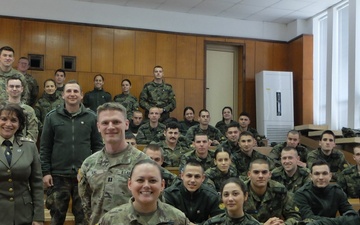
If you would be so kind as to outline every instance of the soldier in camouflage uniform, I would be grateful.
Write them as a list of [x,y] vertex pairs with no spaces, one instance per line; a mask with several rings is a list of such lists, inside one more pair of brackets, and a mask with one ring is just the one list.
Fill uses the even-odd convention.
[[28,105],[25,104],[21,102],[21,94],[23,93],[24,87],[23,83],[19,75],[15,74],[16,75],[10,76],[7,80],[7,82],[6,91],[8,95],[8,102],[12,103],[19,104],[22,109],[23,109],[26,116],[26,122],[25,127],[22,131],[22,136],[30,139],[36,142],[38,137],[38,121],[36,117],[34,109]]
[[232,153],[240,151],[239,141],[240,131],[239,125],[237,122],[233,122],[233,123],[228,124],[226,128],[226,133],[225,133],[227,140],[221,143],[221,145],[216,148],[223,148],[230,151]]
[[129,131],[133,133],[136,136],[140,127],[140,126],[144,124],[143,117],[143,115],[141,111],[135,110],[132,115],[131,120],[129,117],[129,127],[127,131]]
[[320,146],[321,147],[308,153],[307,162],[308,169],[309,168],[311,168],[313,163],[318,160],[321,159],[326,161],[330,166],[330,170],[332,174],[332,180],[330,181],[336,182],[338,177],[343,170],[349,167],[349,163],[346,160],[344,155],[340,150],[334,149],[335,145],[335,137],[334,133],[330,130],[326,130],[321,134],[319,144]]
[[244,211],[252,216],[260,222],[264,223],[271,220],[275,220],[279,219],[283,220],[282,225],[294,225],[301,219],[300,214],[293,201],[292,193],[287,191],[286,187],[279,183],[270,179],[271,175],[269,168],[269,164],[267,160],[257,159],[252,161],[248,173],[249,180],[245,181],[249,191],[249,195],[244,207]]
[[61,96],[62,96],[62,92],[64,91],[64,85],[66,77],[66,73],[65,70],[61,69],[57,69],[55,72],[54,77],[54,81],[55,79],[57,89],[56,93]]
[[149,111],[149,120],[146,124],[141,125],[136,136],[137,145],[138,144],[148,144],[153,141],[158,142],[158,135],[163,133],[165,129],[165,125],[159,122],[160,114],[159,109],[156,107],[151,107]]
[[223,142],[224,142],[226,138],[225,137],[218,129],[210,125],[209,126],[210,118],[210,114],[208,110],[204,109],[201,109],[199,113],[199,123],[200,124],[190,127],[186,134],[186,139],[188,140],[189,144],[189,146],[193,140],[194,142],[194,138],[195,134],[202,133],[207,135],[210,140],[212,146],[213,145],[218,145]]
[[227,210],[226,212],[213,217],[207,220],[203,225],[260,225],[260,223],[251,216],[245,213],[243,208],[248,196],[248,191],[246,186],[243,181],[237,178],[230,178],[223,182],[222,188],[220,192],[222,200],[222,202]]
[[[164,182],[162,182],[160,168],[153,160],[140,160],[132,169],[128,183],[128,187],[131,191],[133,197],[131,197],[130,201],[126,204],[121,205],[114,208],[105,214],[99,221],[99,225],[128,225],[132,224],[145,225],[149,224],[153,225],[158,224],[189,225],[190,221],[186,217],[184,213],[170,205],[164,203],[159,200],[161,193],[164,189]],[[144,193],[147,190],[151,190],[151,195]]]
[[360,198],[360,172],[359,174],[360,168],[360,145],[355,145],[353,148],[353,157],[356,163],[356,165],[352,165],[352,166],[342,171],[339,177],[337,182],[342,188],[347,195],[348,198]]
[[23,84],[23,93],[21,97],[21,101],[24,103],[28,102],[29,97],[30,99],[28,86],[24,75],[18,71],[11,67],[14,61],[14,51],[11,47],[7,46],[3,46],[5,47],[0,48],[0,102],[9,100],[8,99],[8,95],[6,91],[6,87],[7,81],[8,78],[14,75],[19,75],[21,80]]
[[193,126],[199,124],[199,122],[194,120],[195,112],[193,108],[189,106],[188,106],[184,108],[183,117],[184,120],[183,121],[179,121],[179,128],[182,135],[185,136],[188,129]]
[[179,168],[181,172],[184,166],[185,166],[187,161],[191,159],[198,161],[202,166],[205,170],[215,166],[213,154],[215,153],[209,150],[210,145],[208,136],[205,134],[200,133],[195,135],[195,139],[193,143],[195,150],[190,151],[181,156],[180,161]]
[[163,166],[178,167],[180,163],[180,157],[187,152],[191,150],[187,147],[186,143],[179,141],[180,133],[179,129],[179,125],[175,122],[171,122],[167,124],[165,129],[163,135],[165,139],[157,143],[164,151],[164,162]]
[[177,176],[166,169],[162,167],[164,160],[164,154],[163,150],[159,145],[155,144],[148,144],[143,150],[143,152],[159,165],[161,168],[161,172],[162,176],[165,181],[165,187],[169,187],[170,186],[176,181],[177,177]]
[[230,123],[237,123],[237,122],[233,120],[232,108],[228,106],[225,106],[222,110],[222,120],[216,123],[215,127],[220,130],[223,135],[226,135],[227,127]]
[[239,116],[238,120],[240,127],[240,132],[242,132],[247,131],[252,133],[257,142],[256,142],[258,146],[262,146],[261,139],[262,141],[261,137],[256,129],[249,126],[251,122],[250,117],[250,115],[246,112],[241,112]]
[[297,150],[293,147],[287,146],[281,152],[281,161],[282,167],[276,167],[273,171],[272,169],[272,174],[271,179],[276,181],[282,184],[286,187],[288,191],[293,192],[293,193],[301,187],[306,183],[311,181],[310,177],[310,173],[309,169],[298,166],[298,162],[299,158]]
[[111,99],[111,94],[103,89],[104,83],[104,77],[100,74],[98,74],[94,76],[94,88],[93,90],[86,93],[85,93],[83,101],[84,106],[96,112],[98,106],[102,105],[103,103],[110,102],[112,98]]
[[[106,147],[85,159],[79,171],[79,191],[85,216],[85,224],[95,225],[98,222],[102,215],[119,205],[127,203],[131,195],[130,191],[127,186],[127,182],[130,176],[130,172],[135,163],[140,160],[148,158],[145,154],[127,143],[125,140],[125,130],[128,125],[126,118],[126,109],[118,103],[110,102],[104,104],[98,108],[98,127]],[[115,137],[107,133],[112,130],[119,130]]]
[[28,73],[27,72],[30,66],[29,61],[29,59],[25,57],[20,57],[18,64],[17,70],[22,73],[25,77],[25,78],[29,92],[29,98],[27,102],[26,103],[27,105],[32,106],[35,104],[39,91],[39,86],[36,79],[30,74]]
[[214,155],[214,160],[216,167],[214,167],[210,168],[205,171],[205,176],[214,182],[216,190],[220,193],[220,189],[223,182],[224,181],[231,177],[238,177],[238,174],[236,168],[231,163],[231,153],[227,150],[218,148],[215,152]]
[[52,79],[46,79],[44,83],[44,91],[43,96],[39,98],[34,107],[35,113],[37,118],[39,122],[39,132],[41,133],[45,117],[50,111],[64,104],[64,101],[61,96],[57,95],[56,92],[56,84],[54,80]]
[[238,172],[241,177],[246,181],[247,173],[250,163],[256,159],[263,159],[269,162],[271,171],[274,167],[274,165],[273,160],[268,157],[254,150],[255,142],[255,141],[254,137],[252,133],[247,131],[245,131],[240,134],[240,141],[239,139],[240,147],[240,151],[239,151],[232,153],[232,160],[235,165]]
[[131,82],[129,79],[125,79],[121,81],[122,87],[122,93],[115,96],[113,100],[122,104],[127,110],[127,117],[128,119],[132,117],[134,111],[138,111],[139,107],[139,104],[137,98],[130,93],[131,86]]
[[300,132],[296,130],[290,130],[287,135],[287,139],[286,142],[274,146],[269,155],[270,158],[274,159],[276,166],[281,166],[280,158],[282,149],[288,146],[292,147],[296,149],[300,158],[301,159],[297,162],[300,163],[297,165],[304,167],[306,167],[307,158],[308,150],[306,147],[302,146],[299,144],[300,140]]
[[163,80],[163,68],[160,66],[155,66],[153,70],[154,76],[154,81],[145,84],[141,93],[140,94],[140,100],[139,98],[140,107],[145,110],[145,116],[146,118],[151,107],[157,107],[161,110],[161,115],[160,122],[164,121],[170,117],[170,113],[176,108],[176,101],[174,92],[170,84],[166,84]]

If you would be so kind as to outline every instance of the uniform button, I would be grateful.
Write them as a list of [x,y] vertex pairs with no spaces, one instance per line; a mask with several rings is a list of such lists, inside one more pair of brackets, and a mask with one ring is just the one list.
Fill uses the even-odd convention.
[[12,179],[8,179],[8,182],[12,182]]
[[11,201],[15,200],[11,197],[11,198],[8,199]]
[[10,173],[12,171],[8,169],[7,172]]
[[9,188],[9,192],[13,192],[13,188]]

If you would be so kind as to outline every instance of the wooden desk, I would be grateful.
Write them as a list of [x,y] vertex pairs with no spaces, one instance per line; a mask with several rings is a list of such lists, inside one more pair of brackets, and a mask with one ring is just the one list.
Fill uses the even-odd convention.
[[[317,130],[319,131],[309,131],[308,134],[309,137],[316,137],[321,136],[321,134],[325,131],[321,130]],[[336,137],[343,137],[343,135],[341,130],[332,130]]]
[[360,211],[360,199],[358,198],[354,199],[348,199],[349,203],[353,206],[354,210],[358,211],[359,209]]
[[272,147],[254,147],[254,149],[262,154],[263,154],[267,156],[268,156],[270,152],[272,149]]

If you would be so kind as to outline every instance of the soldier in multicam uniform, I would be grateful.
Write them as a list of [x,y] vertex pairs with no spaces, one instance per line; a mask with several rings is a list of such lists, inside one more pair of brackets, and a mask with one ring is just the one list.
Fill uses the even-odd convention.
[[163,68],[160,66],[155,66],[153,70],[154,77],[153,81],[145,84],[141,93],[140,94],[140,100],[139,98],[140,107],[145,110],[145,116],[146,118],[151,107],[157,107],[161,110],[161,115],[160,122],[164,121],[170,117],[170,113],[176,108],[176,101],[174,92],[171,85],[164,82],[163,79]]
[[208,110],[204,109],[201,109],[199,113],[199,124],[191,127],[187,132],[186,135],[186,139],[188,140],[189,144],[189,146],[193,140],[194,142],[194,138],[195,134],[202,133],[207,135],[210,140],[212,146],[213,145],[218,145],[224,141],[225,141],[225,136],[216,128],[210,125],[209,126],[210,118],[210,114]]
[[167,124],[165,129],[163,135],[165,139],[157,143],[164,151],[164,165],[162,166],[178,167],[180,163],[180,160],[181,156],[190,151],[185,142],[185,141],[181,142],[179,139],[180,135],[179,126],[176,122],[171,122]]
[[143,152],[153,160],[160,166],[162,176],[165,181],[165,188],[170,186],[176,181],[177,177],[176,175],[170,172],[170,171],[163,167],[161,167],[163,165],[164,159],[164,154],[163,150],[159,145],[155,144],[148,144],[143,150]]
[[225,180],[221,188],[220,192],[223,203],[226,209],[226,212],[213,217],[207,220],[203,225],[260,225],[261,223],[249,215],[244,212],[244,205],[247,199],[248,195],[248,191],[246,186],[243,181],[237,178],[230,178]]
[[313,163],[318,160],[321,159],[325,160],[330,166],[330,171],[332,174],[332,180],[330,181],[336,182],[338,177],[343,170],[349,167],[349,163],[346,160],[344,155],[340,150],[334,149],[335,145],[335,134],[330,130],[326,130],[321,134],[319,144],[320,146],[321,147],[308,153],[307,162],[308,169],[309,168],[311,168]]
[[294,200],[296,205],[300,210],[302,218],[308,221],[321,219],[327,217],[335,218],[338,212],[341,216],[342,215],[350,213],[352,214],[356,214],[352,206],[348,201],[347,197],[343,190],[336,184],[331,184],[330,182],[332,174],[330,170],[329,164],[325,161],[321,159],[312,163],[311,172],[311,180],[313,181],[306,184],[294,193]]
[[200,134],[195,134],[195,140],[193,141],[193,145],[195,149],[195,150],[190,151],[181,156],[179,168],[181,172],[184,166],[185,166],[187,161],[191,159],[198,161],[202,166],[205,170],[215,166],[213,154],[214,154],[214,152],[210,152],[209,149],[210,145],[208,136],[206,134],[198,133]]
[[0,48],[0,102],[9,100],[8,99],[8,95],[6,91],[6,87],[7,81],[8,78],[14,75],[19,75],[21,80],[24,85],[23,87],[24,89],[23,93],[21,97],[21,101],[25,103],[28,102],[29,97],[30,99],[28,86],[24,75],[18,71],[11,67],[14,61],[14,51],[11,47],[7,46],[3,46],[5,47]]
[[64,104],[64,101],[61,96],[57,95],[56,92],[56,84],[54,80],[52,79],[46,79],[44,83],[44,91],[43,95],[39,98],[34,107],[35,112],[37,119],[38,117],[39,125],[39,133],[40,131],[41,133],[46,114],[52,110]]
[[353,157],[356,163],[356,165],[352,165],[352,166],[342,171],[339,177],[337,182],[342,188],[347,195],[348,198],[360,198],[360,145],[355,145],[353,148]]
[[26,103],[27,105],[32,106],[35,104],[39,91],[39,86],[36,79],[30,74],[28,73],[27,72],[30,67],[29,60],[27,57],[20,57],[18,64],[17,70],[22,73],[25,77],[26,82],[29,92],[29,98],[27,102]]
[[287,191],[286,187],[279,183],[270,179],[271,175],[269,168],[269,161],[261,159],[257,159],[251,162],[248,173],[249,180],[245,181],[249,191],[248,199],[244,207],[245,212],[251,215],[261,223],[265,223],[273,220],[278,221],[279,219],[284,222],[277,223],[273,224],[288,225],[294,225],[301,220],[300,214],[295,206],[292,193]]
[[239,142],[240,144],[240,151],[234,152],[232,154],[232,160],[235,165],[238,172],[241,177],[245,180],[247,179],[247,174],[249,167],[250,163],[256,159],[263,159],[269,162],[271,171],[274,167],[274,164],[272,160],[268,157],[254,150],[255,142],[255,141],[254,137],[252,133],[247,131],[245,131],[240,134],[240,138]]
[[99,106],[97,111],[98,115],[98,127],[106,147],[85,159],[79,171],[79,193],[84,211],[86,224],[92,225],[97,223],[104,214],[116,206],[127,203],[131,195],[130,191],[127,187],[127,182],[130,176],[130,172],[135,163],[140,160],[148,158],[145,154],[126,142],[125,137],[125,131],[128,125],[128,121],[126,118],[126,109],[118,103],[110,102]]
[[135,164],[130,174],[130,178],[127,183],[127,185],[133,196],[128,203],[115,207],[105,214],[99,221],[99,225],[127,225],[132,224],[145,225],[149,224],[152,225],[159,224],[186,225],[190,225],[190,221],[186,217],[184,213],[170,205],[164,203],[159,200],[160,195],[165,186],[164,182],[161,178],[161,174],[160,167],[153,161],[148,159],[146,160],[142,160]]
[[137,98],[130,93],[131,85],[132,85],[130,80],[129,79],[125,79],[121,81],[122,89],[122,93],[115,96],[113,100],[120,103],[126,108],[127,112],[127,118],[131,118],[133,115],[134,110],[135,111],[138,111],[139,107],[139,104]]
[[281,166],[280,158],[282,149],[288,146],[295,148],[298,153],[300,160],[298,161],[298,165],[302,167],[306,167],[307,158],[308,150],[306,147],[302,146],[299,144],[300,140],[300,132],[296,130],[290,130],[287,134],[287,138],[286,142],[279,144],[275,145],[271,151],[269,155],[270,158],[274,159],[276,166]]
[[238,177],[238,174],[236,168],[231,163],[231,154],[229,151],[222,148],[219,148],[215,151],[214,156],[214,160],[216,167],[214,167],[210,168],[205,171],[205,176],[214,182],[216,190],[219,192],[222,184],[223,182],[224,181],[231,177]]
[[26,122],[25,127],[22,131],[22,136],[26,138],[30,139],[36,142],[38,137],[39,132],[38,129],[38,120],[32,107],[21,102],[21,96],[23,92],[24,88],[24,84],[19,75],[17,74],[16,74],[9,77],[8,76],[7,82],[6,91],[8,95],[8,102],[18,104],[24,110],[26,117]]
[[301,187],[306,183],[311,181],[310,176],[310,172],[308,168],[304,168],[299,166],[298,165],[299,158],[297,150],[293,147],[288,146],[283,148],[281,152],[281,161],[282,167],[276,167],[273,171],[272,169],[272,174],[271,179],[276,181],[282,184],[286,187],[288,191],[293,192],[293,193]]
[[111,99],[111,94],[103,89],[104,83],[104,77],[100,74],[98,74],[94,76],[94,89],[91,91],[87,92],[84,96],[84,98],[83,103],[85,107],[89,108],[95,112],[96,112],[98,106],[102,105],[103,103],[110,102],[112,98]]
[[148,144],[153,141],[157,142],[158,141],[158,135],[163,133],[165,129],[165,125],[159,122],[160,115],[159,108],[155,107],[151,107],[148,114],[149,120],[148,122],[140,126],[140,127],[136,136],[137,145],[138,144]]

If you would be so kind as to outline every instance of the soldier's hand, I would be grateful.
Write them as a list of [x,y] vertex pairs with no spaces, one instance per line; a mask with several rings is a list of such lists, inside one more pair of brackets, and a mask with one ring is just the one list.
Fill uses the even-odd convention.
[[283,220],[279,218],[275,217],[273,217],[269,219],[263,224],[266,225],[283,225],[285,224]]
[[299,160],[297,163],[297,165],[301,167],[306,168],[306,163],[303,162]]
[[51,175],[45,175],[43,178],[43,185],[47,188],[51,186],[53,186],[53,180]]

